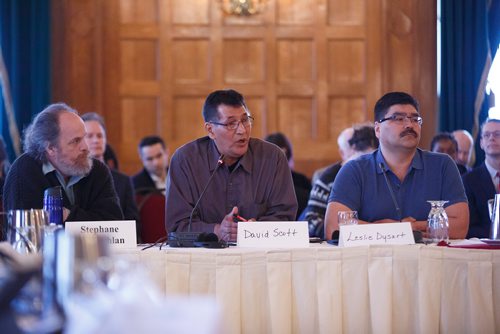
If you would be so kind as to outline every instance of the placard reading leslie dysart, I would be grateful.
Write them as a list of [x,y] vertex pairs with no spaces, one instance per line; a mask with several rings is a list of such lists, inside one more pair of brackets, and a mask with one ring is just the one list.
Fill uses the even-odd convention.
[[415,243],[410,222],[403,222],[399,223],[370,224],[354,225],[346,225],[340,226],[339,247],[350,247],[368,245],[384,244],[385,245],[402,245],[413,244]]
[[124,248],[134,248],[137,246],[136,229],[136,224],[134,220],[125,220],[121,221],[69,221],[65,223],[65,230],[70,233],[77,234],[87,233],[90,234],[100,234],[105,235],[108,239],[111,247]]
[[257,221],[255,222],[239,222],[238,226],[237,243],[239,247],[251,247],[274,248],[278,247],[295,248],[309,247],[309,241],[308,226],[306,221],[284,222],[271,222]]

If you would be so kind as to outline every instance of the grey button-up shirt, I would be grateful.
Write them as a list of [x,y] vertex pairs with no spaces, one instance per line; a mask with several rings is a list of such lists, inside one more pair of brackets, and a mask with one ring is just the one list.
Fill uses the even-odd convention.
[[[213,232],[214,224],[221,223],[224,217],[237,205],[239,211],[239,215],[247,219],[254,219],[264,221],[288,221],[295,220],[297,205],[291,174],[285,155],[277,146],[251,137],[247,153],[238,162],[232,172],[225,164],[219,167],[201,200],[197,212],[193,215],[191,231],[204,232]],[[179,148],[172,157],[166,184],[166,227],[168,232],[177,231],[187,231],[189,217],[194,206],[215,168],[220,155],[213,141],[208,137],[203,137]]]

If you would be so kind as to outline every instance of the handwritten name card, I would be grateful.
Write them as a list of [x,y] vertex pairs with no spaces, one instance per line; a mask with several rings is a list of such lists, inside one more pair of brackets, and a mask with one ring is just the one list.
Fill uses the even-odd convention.
[[100,234],[105,235],[108,239],[111,247],[124,248],[134,248],[137,246],[136,229],[136,224],[134,220],[126,220],[122,221],[74,221],[65,223],[65,231],[75,234],[85,233],[94,234]]
[[402,222],[400,223],[372,224],[350,225],[344,225],[340,227],[339,247],[351,247],[367,245],[389,244],[396,245],[400,245],[415,244],[410,222]]
[[237,244],[241,247],[251,247],[274,248],[278,247],[295,248],[309,247],[309,241],[308,226],[306,221],[286,222],[270,222],[258,221],[256,222],[239,222],[238,225]]

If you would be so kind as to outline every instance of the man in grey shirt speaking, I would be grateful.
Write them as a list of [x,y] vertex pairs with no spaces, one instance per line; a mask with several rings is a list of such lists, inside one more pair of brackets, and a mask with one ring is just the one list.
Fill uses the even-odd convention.
[[[236,240],[238,224],[237,220],[286,221],[295,220],[297,204],[290,171],[285,155],[277,146],[255,138],[250,137],[253,120],[241,94],[233,90],[219,90],[208,95],[203,107],[204,126],[208,135],[186,144],[178,149],[172,157],[166,185],[166,233],[187,231],[191,216],[191,232],[214,232],[221,240],[230,241]],[[199,200],[196,210],[192,210]]]

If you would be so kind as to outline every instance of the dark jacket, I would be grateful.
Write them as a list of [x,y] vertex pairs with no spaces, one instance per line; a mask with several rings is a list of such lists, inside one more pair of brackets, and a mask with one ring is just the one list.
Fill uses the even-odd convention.
[[140,172],[132,176],[132,178],[133,186],[135,191],[140,193],[146,190],[147,189],[156,189],[156,187],[155,183],[144,167]]
[[489,215],[487,203],[489,199],[493,199],[496,193],[496,190],[489,173],[484,162],[482,164],[463,176],[463,181],[468,201],[470,218],[469,227],[467,238],[475,237],[482,238],[488,238],[489,236],[491,223]]
[[139,221],[139,214],[136,203],[135,204],[134,192],[131,180],[129,176],[119,172],[115,170],[110,169],[113,180],[114,186],[119,199],[120,206],[122,210],[123,214],[125,220],[132,220]]

